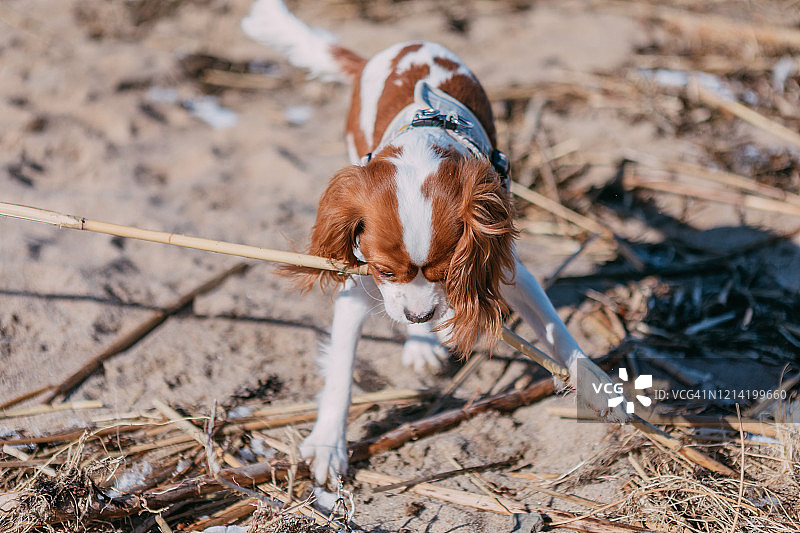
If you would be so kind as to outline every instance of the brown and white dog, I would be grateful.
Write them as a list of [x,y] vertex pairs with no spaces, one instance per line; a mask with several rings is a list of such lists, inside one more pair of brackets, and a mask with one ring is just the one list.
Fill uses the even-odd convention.
[[[379,301],[391,319],[406,325],[409,335],[402,352],[402,362],[419,370],[427,366],[438,368],[447,353],[442,343],[465,355],[481,335],[496,339],[509,305],[532,326],[555,359],[571,370],[572,382],[586,392],[590,408],[608,415],[607,395],[593,393],[611,380],[585,357],[536,280],[518,260],[513,243],[516,233],[503,156],[496,149],[496,135],[490,103],[478,80],[456,55],[440,45],[428,42],[400,43],[367,60],[337,44],[327,32],[309,27],[292,15],[280,0],[257,0],[241,27],[250,38],[283,51],[292,63],[322,78],[350,81],[354,88],[345,132],[351,165],[335,173],[321,199],[308,253],[355,264],[367,262],[371,275],[356,279],[321,271],[300,271],[301,283],[308,289],[316,282],[341,285],[335,301],[330,340],[323,350],[324,389],[319,397],[319,418],[299,451],[313,462],[312,472],[319,483],[346,471],[348,462],[345,428],[351,393],[354,356],[363,321]],[[576,370],[580,359],[582,368],[579,384]]]

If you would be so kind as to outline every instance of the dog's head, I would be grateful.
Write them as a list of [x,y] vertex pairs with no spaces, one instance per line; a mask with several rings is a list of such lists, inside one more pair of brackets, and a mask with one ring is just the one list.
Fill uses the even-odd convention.
[[[349,166],[338,172],[331,180],[320,201],[309,253],[354,264],[365,260],[383,296],[385,308],[390,317],[401,323],[437,321],[452,307],[453,316],[439,325],[451,331],[448,343],[457,353],[467,354],[481,333],[498,335],[506,308],[500,296],[499,284],[514,273],[512,241],[516,233],[513,223],[512,205],[499,177],[486,159],[464,156],[455,151],[408,145],[399,147],[390,146],[364,166]],[[300,285],[308,290],[318,278],[322,285],[343,281],[342,276],[334,272],[304,270]]]

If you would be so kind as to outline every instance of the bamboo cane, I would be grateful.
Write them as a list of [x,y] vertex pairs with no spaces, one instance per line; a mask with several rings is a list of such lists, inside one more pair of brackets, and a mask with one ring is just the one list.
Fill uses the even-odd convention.
[[365,275],[369,272],[365,264],[354,268],[342,262],[331,259],[291,252],[263,248],[171,233],[149,230],[128,226],[113,224],[27,206],[0,202],[0,216],[4,216],[54,225],[63,228],[82,230],[148,241],[249,258],[289,264],[304,267],[337,271],[344,274]]

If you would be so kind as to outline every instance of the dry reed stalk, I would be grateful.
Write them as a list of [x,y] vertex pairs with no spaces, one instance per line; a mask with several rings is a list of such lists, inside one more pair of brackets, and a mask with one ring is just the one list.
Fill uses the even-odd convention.
[[183,416],[165,403],[158,399],[154,399],[152,403],[155,408],[160,412],[174,425],[188,436],[204,446],[207,444],[207,438],[205,433]]
[[139,424],[129,424],[119,424],[97,429],[91,431],[87,428],[62,432],[44,436],[30,437],[20,437],[0,440],[0,445],[11,444],[9,445],[28,444],[43,444],[74,441],[82,436],[85,432],[90,431],[89,437],[101,437],[109,435],[133,432],[141,430],[147,425]]
[[685,33],[704,41],[723,45],[729,49],[738,47],[749,38],[753,40],[761,47],[778,50],[800,48],[800,31],[794,27],[758,24],[706,13],[700,14],[664,5],[636,2],[608,0],[599,0],[596,5],[628,16],[641,17],[659,20]]
[[645,154],[626,153],[626,158],[638,164],[654,169],[703,179],[777,200],[800,206],[800,195],[791,193],[779,188],[759,183],[752,178],[729,172],[711,169],[678,161],[663,161]]
[[[620,524],[597,518],[573,519],[577,517],[572,513],[550,509],[535,507],[505,498],[476,494],[464,491],[446,488],[424,483],[413,486],[410,490],[418,494],[456,504],[506,515],[510,513],[519,513],[524,514],[535,512],[548,516],[551,520],[574,520],[573,522],[564,525],[565,528],[590,533],[603,533],[640,532],[649,531],[638,527]],[[404,482],[402,478],[365,470],[358,470],[355,475],[355,479],[360,482],[376,485],[384,485]]]
[[543,209],[558,217],[568,221],[596,235],[615,246],[622,255],[638,270],[642,270],[644,265],[641,259],[626,245],[619,240],[610,229],[590,218],[580,214],[545,196],[512,181],[511,186],[511,192],[534,205]]
[[[493,490],[491,488],[488,482],[481,477],[476,471],[470,471],[465,474],[471,482],[482,492],[486,495],[494,499],[494,501],[504,507]],[[449,457],[449,461],[457,468],[462,468],[461,464],[453,457]],[[511,511],[506,508],[509,514],[513,514]]]
[[601,224],[590,218],[580,214],[547,197],[517,183],[512,181],[511,184],[511,192],[534,205],[543,209],[558,217],[568,221],[578,226],[591,233],[596,234],[605,240],[614,240],[613,232]]
[[[27,462],[31,461],[31,456],[21,450],[9,445],[4,445],[2,448],[3,453],[15,457],[23,462]],[[56,477],[56,472],[49,465],[52,460],[43,465],[31,465],[47,476],[52,477]]]
[[[530,147],[540,127],[542,113],[545,106],[548,103],[546,99],[531,97],[527,103],[523,116],[522,123],[513,139],[510,140],[510,147],[509,151],[511,159],[516,163],[521,161],[524,157],[530,157],[529,152]],[[530,170],[532,173],[532,168],[539,165],[528,163],[525,167],[525,171]],[[529,184],[528,180],[522,180],[524,183]]]
[[[253,420],[225,425],[221,430],[222,434],[229,435],[239,433],[243,431],[248,431],[268,429],[272,429],[285,426],[315,421],[317,417],[317,411],[299,414],[280,418],[263,420]],[[357,406],[350,408],[355,410]]]
[[[370,404],[385,402],[395,403],[420,401],[431,395],[431,392],[421,389],[386,389],[377,392],[354,395],[351,401],[351,405]],[[256,410],[252,413],[252,417],[267,417],[279,415],[284,415],[317,410],[317,402],[303,402],[282,406],[272,406]]]
[[46,398],[45,402],[51,402],[58,397],[65,395],[81,383],[102,366],[104,362],[113,356],[126,350],[138,342],[171,316],[178,312],[194,301],[196,297],[212,290],[217,287],[230,276],[243,273],[249,265],[245,263],[239,263],[217,274],[179,297],[169,304],[162,310],[156,311],[133,328],[123,334],[107,346],[103,350],[55,387],[53,391]]
[[551,481],[560,478],[563,474],[553,473],[543,473],[521,472],[510,472],[506,474],[507,476],[522,479],[529,479],[539,481]]
[[726,476],[732,477],[736,475],[735,471],[723,464],[713,459],[695,448],[686,446],[678,439],[657,428],[637,415],[633,414],[630,423],[638,430],[654,442],[666,447],[691,462],[713,472]]
[[154,519],[159,528],[161,533],[173,533],[172,529],[169,526],[165,519],[159,514],[155,514]]
[[141,453],[172,446],[185,445],[191,442],[191,446],[195,446],[196,439],[192,436],[188,434],[180,434],[175,436],[152,442],[147,442],[139,444],[135,444],[127,447],[118,453],[120,455],[129,455]]
[[691,88],[697,95],[701,102],[709,106],[725,111],[778,138],[792,145],[796,148],[800,148],[800,134],[789,128],[774,121],[738,102],[725,99],[695,83]]
[[800,205],[795,205],[777,200],[724,190],[699,187],[688,184],[671,181],[659,181],[643,179],[637,176],[628,175],[623,182],[623,186],[630,189],[639,188],[696,198],[712,202],[731,205],[739,207],[759,210],[787,215],[800,216]]
[[543,154],[531,155],[527,161],[526,159],[526,164],[533,167],[537,167],[546,163],[552,163],[575,153],[580,149],[580,142],[576,139],[572,138],[549,147],[547,158]]
[[[427,483],[419,483],[410,485],[410,490],[416,493],[457,504],[506,515],[513,513],[527,513],[532,511],[527,505],[504,498],[498,502],[493,498],[483,495],[475,494],[460,490],[448,489]],[[358,470],[355,475],[356,481],[381,486],[402,486],[412,480],[405,480],[401,478],[364,470]]]
[[74,410],[97,409],[104,407],[103,402],[95,400],[82,400],[84,401],[65,402],[47,405],[39,405],[28,407],[16,408],[0,410],[0,419],[7,418],[30,416],[45,414],[67,410]]
[[335,260],[286,251],[268,249],[171,233],[149,230],[92,220],[32,207],[0,202],[0,216],[15,218],[54,225],[63,228],[82,230],[166,244],[248,258],[282,263],[311,268],[336,271],[343,274],[362,275],[369,274],[366,265],[353,268]]
[[247,516],[252,515],[259,505],[259,500],[254,498],[250,498],[244,500],[238,501],[214,513],[207,518],[201,519],[196,521],[184,529],[186,531],[204,531],[208,528],[216,526],[225,526],[237,521]]
[[597,239],[598,235],[592,234],[582,242],[578,250],[577,250],[566,258],[558,268],[546,279],[542,283],[542,288],[546,291],[558,280],[569,265],[576,259]]
[[[21,460],[6,460],[0,461],[0,472],[4,469],[35,469],[43,465],[63,465],[66,460],[60,459],[33,458],[35,459]],[[46,472],[43,469],[43,471],[47,475],[51,475]],[[51,473],[52,469],[50,469]]]
[[54,387],[51,385],[47,385],[35,390],[24,393],[16,397],[6,401],[0,404],[0,411],[7,410],[7,409],[16,405],[46,392]]
[[[739,418],[735,416],[693,415],[667,415],[655,413],[647,413],[642,415],[643,419],[652,424],[687,427],[695,427],[712,428],[728,430],[738,430],[741,425],[748,433],[761,435],[772,438],[777,438],[778,432],[774,424],[755,419]],[[577,418],[581,415],[574,408],[551,406],[546,409],[549,414],[563,418]]]
[[[740,477],[736,508],[736,512],[733,523],[730,528],[731,533],[735,532],[738,524],[741,513],[741,507],[744,490],[745,472],[745,446],[744,431],[741,421],[739,424],[739,431],[741,447],[740,460]],[[740,414],[739,403],[736,404],[737,415],[740,419]]]
[[254,431],[254,436],[256,436],[269,446],[274,449],[290,457],[294,452],[293,448],[279,440],[268,436],[261,433],[255,433]]
[[534,97],[545,98],[556,100],[567,94],[576,95],[588,100],[600,93],[607,93],[631,100],[638,95],[638,90],[631,84],[611,77],[584,72],[570,71],[559,71],[559,80],[510,85],[502,87],[489,88],[487,92],[490,99],[494,101],[505,100],[527,100]]
[[628,461],[634,469],[644,482],[649,482],[650,477],[644,469],[639,461],[635,456],[633,451],[626,455]]
[[544,139],[540,131],[535,138],[535,143],[539,153],[541,154],[542,162],[538,167],[544,190],[546,196],[555,202],[561,205],[561,200],[558,189],[557,181],[552,167],[549,162],[553,158],[548,145]]
[[602,503],[592,500],[571,494],[563,493],[539,486],[534,486],[532,490],[539,492],[564,501],[592,509],[599,509],[605,505]]
[[[223,434],[233,434],[243,431],[249,431],[275,428],[290,425],[315,421],[318,413],[315,404],[311,402],[302,403],[263,409],[255,412],[253,416],[247,417],[243,420],[227,424],[221,430]],[[425,397],[428,393],[424,391],[407,389],[396,391],[390,390],[356,396],[348,412],[348,416],[353,416],[361,413],[363,408],[368,408],[376,403],[400,403],[411,402]],[[279,418],[264,418],[260,416],[254,416],[258,413],[265,412],[271,414],[283,412],[295,412],[300,410],[300,413]]]
[[504,327],[501,331],[501,339],[506,343],[544,368],[554,376],[565,382],[569,380],[569,374],[568,370],[552,359],[546,354],[509,329]]
[[180,453],[193,448],[196,446],[195,439],[188,435],[182,434],[174,437],[153,442],[131,445],[120,451],[108,454],[112,457],[119,456],[128,456],[136,454],[169,448],[171,453]]

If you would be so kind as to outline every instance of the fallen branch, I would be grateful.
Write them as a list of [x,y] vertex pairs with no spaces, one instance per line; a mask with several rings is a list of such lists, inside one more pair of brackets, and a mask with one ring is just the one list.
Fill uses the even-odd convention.
[[28,400],[52,389],[54,387],[51,385],[46,385],[35,390],[27,392],[15,397],[8,400],[0,404],[0,411],[5,410],[18,404]]
[[397,448],[408,442],[448,429],[480,413],[491,410],[509,411],[543,398],[554,392],[554,383],[552,378],[545,378],[534,383],[522,390],[516,390],[496,395],[473,403],[463,408],[452,409],[412,422],[406,423],[382,435],[357,442],[350,446],[351,453],[350,458],[351,463],[359,461],[388,450]]
[[156,311],[132,329],[121,336],[114,341],[70,376],[57,385],[45,399],[48,403],[60,396],[66,395],[102,366],[104,362],[113,356],[126,350],[135,344],[161,324],[170,316],[176,313],[194,301],[196,297],[214,289],[230,276],[244,272],[247,267],[247,263],[240,263],[214,276],[173,301],[162,310]]

